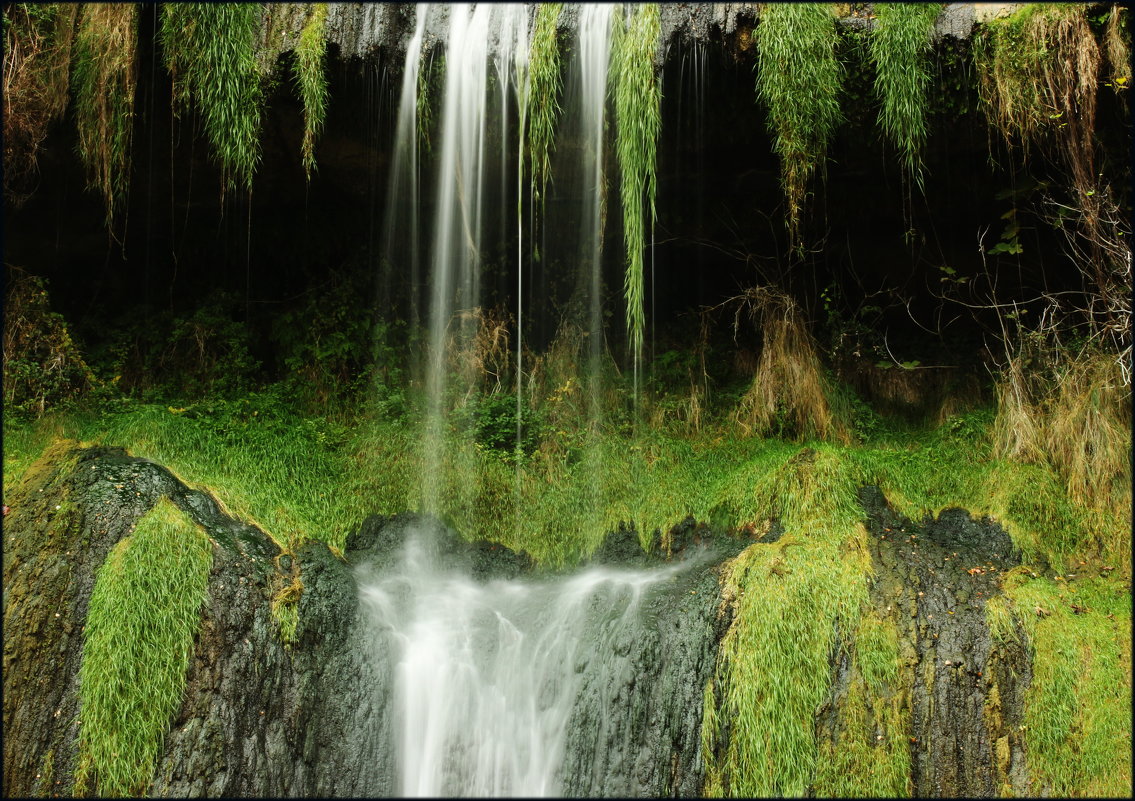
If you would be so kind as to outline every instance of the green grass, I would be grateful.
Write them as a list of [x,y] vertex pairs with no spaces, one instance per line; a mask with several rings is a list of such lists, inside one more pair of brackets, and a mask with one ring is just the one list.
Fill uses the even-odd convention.
[[870,37],[870,52],[876,68],[875,90],[881,102],[879,124],[884,133],[899,150],[905,170],[922,186],[920,151],[926,139],[927,129],[926,123],[927,91],[931,80],[929,54],[934,23],[942,9],[941,3],[879,3],[874,6],[878,22]]
[[146,794],[167,728],[181,701],[190,654],[199,622],[212,556],[208,538],[165,498],[140,520],[134,532],[113,549],[98,572],[85,624],[79,695],[80,705],[79,763],[75,778],[75,794],[93,793],[109,797]]
[[774,137],[774,150],[781,160],[781,177],[787,203],[786,220],[794,247],[799,247],[801,222],[809,178],[824,161],[828,143],[840,121],[839,100],[845,70],[836,57],[837,32],[831,4],[818,3],[769,3],[763,5],[755,37],[758,49],[756,86],[758,96],[768,109],[768,126]]
[[[776,544],[754,544],[725,566],[723,586],[737,609],[706,695],[702,734],[707,767],[707,793],[768,796],[813,791],[823,795],[902,795],[908,792],[909,755],[903,741],[907,689],[901,685],[894,628],[875,618],[867,599],[868,553],[855,489],[863,483],[877,483],[900,512],[916,519],[954,505],[998,519],[1025,554],[1029,573],[1072,568],[1109,540],[1094,535],[1052,468],[993,457],[989,410],[951,419],[939,429],[883,433],[862,446],[739,437],[723,409],[694,436],[679,422],[633,432],[628,415],[611,412],[597,431],[561,418],[530,456],[495,449],[478,441],[476,427],[456,414],[445,437],[440,499],[443,516],[466,538],[498,540],[550,566],[570,565],[589,554],[619,521],[633,522],[643,542],[688,516],[753,536],[777,516],[787,531]],[[181,407],[123,403],[94,414],[73,409],[31,424],[5,420],[5,490],[40,450],[59,437],[124,445],[133,453],[165,464],[185,480],[215,494],[232,513],[260,524],[286,548],[312,538],[339,548],[366,514],[418,509],[422,462],[416,413],[390,419],[365,413],[338,420],[303,417],[271,393]],[[1104,794],[1123,773],[1117,761],[1130,736],[1129,567],[1113,560],[1121,577],[1108,581],[1076,581],[1075,590],[1045,579],[1009,586],[1007,599],[991,602],[988,614],[995,636],[1005,637],[1020,616],[1034,644],[1036,678],[1027,698],[1031,760],[1037,760],[1037,782],[1063,793],[1074,780]],[[828,693],[837,630],[846,632],[853,672],[839,711],[845,727],[836,749],[817,739],[812,716]],[[294,598],[283,593],[277,618],[285,641],[294,622]],[[1028,616],[1036,604],[1053,613],[1048,617]],[[1072,599],[1090,610],[1083,615],[1071,611]]]
[[751,546],[729,564],[724,575],[725,594],[736,603],[733,621],[723,640],[714,678],[722,708],[704,720],[729,720],[728,736],[721,742],[722,733],[703,731],[703,742],[711,745],[707,758],[707,788],[730,795],[760,797],[806,794],[818,768],[814,715],[826,696],[830,680],[829,656],[835,643],[836,626],[855,627],[867,602],[867,576],[870,566],[865,533],[855,501],[855,470],[836,450],[818,444],[814,450],[804,450],[784,461],[769,460],[727,488],[725,495],[741,515],[778,515],[787,532],[776,544]]
[[906,734],[909,725],[908,696],[901,684],[898,670],[900,655],[896,629],[890,621],[881,620],[871,612],[861,618],[855,635],[852,656],[853,670],[847,693],[838,707],[841,712],[838,740],[833,743],[820,742],[813,789],[816,797],[909,797],[911,788],[909,743]]
[[1117,797],[1131,795],[1131,595],[1128,587],[1113,578],[1052,579],[1032,576],[1026,571],[1013,571],[1004,582],[1007,597],[1029,636],[1033,675],[1025,700],[1025,738],[1029,756],[1031,792],[1052,797]]

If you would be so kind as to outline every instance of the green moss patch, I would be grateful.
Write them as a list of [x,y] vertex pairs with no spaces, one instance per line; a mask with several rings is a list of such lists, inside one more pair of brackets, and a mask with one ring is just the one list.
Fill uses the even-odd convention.
[[1031,572],[1018,570],[1006,577],[1005,592],[1015,612],[1028,633],[1031,647],[1033,678],[1026,696],[1025,719],[1031,788],[1035,794],[1056,797],[1121,797],[1131,793],[1131,595],[1122,582],[1108,578],[1065,579],[1032,578]]
[[164,497],[137,525],[136,530],[113,549],[98,573],[86,620],[80,680],[79,762],[75,778],[75,795],[92,793],[105,796],[144,795],[151,779],[168,726],[181,701],[194,637],[199,625],[212,556],[209,539]]

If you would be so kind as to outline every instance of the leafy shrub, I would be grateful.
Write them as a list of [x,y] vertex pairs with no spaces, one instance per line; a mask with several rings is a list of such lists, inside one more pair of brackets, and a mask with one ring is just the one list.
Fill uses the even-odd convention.
[[[514,453],[517,443],[517,404],[515,395],[493,394],[481,398],[473,407],[472,416],[477,442],[486,448],[508,454]],[[525,406],[521,408],[520,423],[520,448],[526,454],[531,454],[539,444],[544,427],[543,414]]]
[[8,289],[5,301],[3,342],[4,402],[8,411],[27,412],[42,415],[48,408],[86,394],[98,383],[72,339],[63,317],[50,309],[46,280],[26,273],[21,269],[8,266]]
[[305,403],[319,408],[360,388],[362,377],[372,355],[372,312],[369,307],[370,293],[357,273],[333,273],[327,286],[309,294],[304,304],[286,311],[276,319],[272,333],[275,349],[279,353],[289,381],[297,389],[297,397]]

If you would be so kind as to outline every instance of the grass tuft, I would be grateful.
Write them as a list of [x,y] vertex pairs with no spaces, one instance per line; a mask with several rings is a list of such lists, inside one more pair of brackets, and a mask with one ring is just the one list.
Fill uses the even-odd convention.
[[4,45],[3,96],[3,183],[6,202],[17,208],[34,192],[38,171],[38,153],[52,123],[61,117],[67,107],[70,69],[79,3],[6,3],[3,8]]
[[833,414],[828,383],[820,362],[817,346],[807,327],[800,309],[793,298],[775,288],[759,286],[750,288],[739,298],[735,318],[735,332],[739,326],[741,315],[747,310],[749,316],[757,325],[763,340],[756,372],[751,385],[735,411],[734,418],[746,435],[796,436],[800,439],[829,438],[848,443],[851,438],[846,424]]
[[559,98],[562,91],[561,60],[557,36],[557,24],[563,7],[563,3],[541,3],[537,9],[529,59],[529,83],[527,103],[529,166],[533,192],[538,200],[543,198],[550,173],[551,152],[554,144],[557,121],[561,110]]
[[325,71],[326,42],[324,32],[328,11],[327,3],[314,3],[311,8],[310,18],[304,27],[295,50],[294,75],[297,89],[304,103],[305,126],[301,149],[306,178],[310,181],[312,171],[315,167],[314,142],[321,132],[326,116],[326,106],[328,99],[328,86]]
[[231,188],[240,183],[249,189],[260,157],[259,133],[262,93],[255,51],[257,27],[261,14],[260,3],[202,2],[162,5],[160,36],[167,68],[174,77],[174,105],[184,107],[192,96],[201,115],[204,129],[221,167],[223,187]]
[[774,149],[781,160],[781,177],[787,203],[786,221],[794,247],[801,247],[800,227],[809,177],[823,164],[828,144],[840,121],[839,100],[844,70],[836,56],[837,31],[831,4],[818,3],[767,3],[762,5],[756,36],[758,51],[756,87],[758,96],[768,109],[770,131],[774,136]]
[[644,202],[648,204],[652,229],[655,218],[657,143],[661,128],[661,86],[655,74],[653,61],[660,34],[660,16],[657,4],[642,4],[627,16],[625,26],[616,20],[612,49],[611,80],[613,84],[617,129],[616,148],[621,174],[620,192],[622,205],[626,266],[624,288],[627,328],[634,360],[636,382],[639,371],[645,330],[643,261],[645,242]]
[[[998,384],[998,407],[994,430],[997,455],[1008,459],[1050,466],[1066,485],[1068,498],[1087,513],[1086,523],[1096,544],[1125,562],[1130,557],[1131,493],[1131,388],[1123,385],[1121,366],[1113,355],[1089,349],[1075,355],[1066,350],[1037,349],[1038,343],[1026,336]],[[1047,367],[1027,369],[1025,363],[1047,363]]]
[[927,91],[931,79],[928,56],[934,24],[942,8],[941,3],[876,3],[877,23],[870,38],[870,52],[876,67],[875,91],[881,102],[879,123],[884,133],[899,150],[907,173],[922,185],[920,151],[926,139],[927,129],[926,123]]
[[113,223],[115,209],[123,204],[129,186],[136,78],[137,27],[139,6],[135,3],[94,3],[81,6],[78,31],[74,46],[74,73],[75,113],[79,136],[78,152],[88,172],[88,186],[101,192],[106,210],[107,226]]
[[140,519],[134,532],[113,548],[97,575],[85,625],[79,692],[80,706],[79,760],[75,778],[75,795],[93,792],[107,797],[146,794],[167,728],[181,701],[193,641],[199,625],[212,556],[209,538],[164,497],[152,510]]

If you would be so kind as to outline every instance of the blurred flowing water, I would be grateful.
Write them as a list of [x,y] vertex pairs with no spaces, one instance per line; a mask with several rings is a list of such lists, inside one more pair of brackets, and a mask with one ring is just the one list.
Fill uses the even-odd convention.
[[[637,706],[625,697],[608,698],[599,688],[645,685],[661,677],[640,675],[643,662],[634,645],[651,640],[664,594],[675,589],[675,580],[692,562],[640,569],[594,566],[569,575],[479,580],[466,565],[447,558],[447,549],[426,530],[411,533],[397,558],[381,571],[360,570],[358,584],[376,655],[389,669],[390,763],[395,774],[389,788],[400,796],[556,796],[594,785],[590,772],[597,762],[584,754],[575,754],[576,776],[564,775],[566,749],[582,745],[635,754],[642,748],[640,732],[619,722]],[[633,777],[625,777],[624,790],[633,789]],[[668,749],[658,762],[669,763]]]

